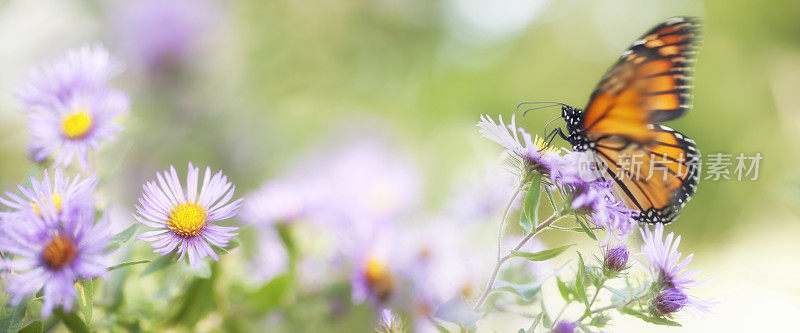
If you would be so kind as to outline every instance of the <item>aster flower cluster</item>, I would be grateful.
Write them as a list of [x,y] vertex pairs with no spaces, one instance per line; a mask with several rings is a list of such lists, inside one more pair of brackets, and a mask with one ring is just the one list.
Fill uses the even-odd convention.
[[[113,252],[129,240],[137,230],[137,224],[124,226],[123,230],[113,235],[110,214],[97,208],[106,204],[95,201],[95,192],[100,180],[95,176],[65,176],[72,161],[76,158],[82,169],[90,169],[91,151],[99,151],[101,142],[113,140],[114,134],[123,128],[112,121],[130,107],[125,93],[110,86],[109,81],[122,69],[103,47],[84,47],[66,52],[64,56],[31,71],[26,82],[18,87],[16,93],[28,114],[31,137],[30,147],[33,159],[39,163],[52,156],[56,168],[52,174],[46,170],[41,180],[31,176],[29,185],[18,185],[18,194],[7,190],[0,200],[4,208],[0,210],[0,272],[9,303],[2,313],[25,313],[26,307],[41,301],[41,316],[47,318],[54,314],[72,329],[88,331],[87,325],[91,320],[95,278],[108,278],[110,271],[124,267],[151,262],[147,260],[120,262]],[[154,260],[147,272],[164,268],[173,258],[165,255],[175,254],[180,262],[185,256],[195,269],[206,256],[219,261],[219,253],[228,253],[239,227],[219,226],[219,222],[236,216],[243,199],[233,199],[235,187],[222,172],[214,173],[207,167],[201,181],[200,170],[190,163],[184,188],[174,167],[156,175],[156,179],[145,184],[134,218],[144,225],[154,229],[138,236],[139,240],[146,241],[168,260]],[[0,325],[6,329],[19,328],[25,316],[14,319],[16,315],[1,319]],[[75,317],[76,303],[83,318]],[[129,247],[122,256],[133,253]]]
[[42,316],[48,317],[57,306],[62,306],[65,312],[70,311],[77,296],[75,285],[78,281],[106,276],[109,261],[106,249],[109,239],[107,231],[108,221],[105,217],[96,223],[93,194],[98,179],[91,177],[82,179],[77,175],[72,181],[63,175],[61,169],[56,169],[52,179],[46,170],[41,181],[31,176],[31,187],[18,186],[24,198],[7,191],[6,198],[0,200],[9,210],[0,214],[0,221],[3,231],[0,235],[0,252],[14,257],[3,261],[2,268],[6,273],[6,290],[11,296],[11,304],[17,304],[42,290],[43,299]]
[[[477,315],[493,291],[512,290],[526,300],[540,291],[541,283],[520,284],[499,279],[500,270],[505,262],[517,257],[535,262],[559,255],[570,245],[532,252],[525,251],[525,244],[545,230],[569,230],[580,231],[597,240],[594,230],[605,230],[606,237],[599,240],[603,256],[595,262],[586,261],[579,251],[577,275],[565,281],[556,273],[559,291],[565,303],[562,315],[569,306],[582,306],[584,314],[577,318],[568,318],[557,321],[555,325],[545,326],[556,332],[570,332],[603,327],[609,324],[609,311],[619,309],[622,314],[635,316],[654,324],[677,325],[676,314],[685,308],[702,315],[709,314],[713,302],[695,297],[692,289],[698,285],[694,279],[700,271],[687,269],[693,255],[683,258],[677,248],[681,238],[671,233],[664,240],[662,223],[653,228],[641,227],[642,250],[651,282],[639,284],[632,277],[631,252],[626,244],[637,224],[637,211],[630,208],[614,194],[614,183],[601,177],[590,153],[555,149],[544,145],[542,140],[532,138],[523,128],[517,128],[513,115],[510,124],[504,123],[501,116],[498,123],[488,116],[481,116],[478,126],[484,136],[500,144],[512,158],[512,165],[519,180],[518,189],[528,191],[520,212],[520,224],[526,234],[515,246],[504,246],[500,243],[498,258],[494,271],[472,311]],[[552,216],[541,221],[536,220],[539,208],[538,197],[546,194],[554,212]],[[556,226],[555,222],[567,217],[574,217],[575,228]],[[502,231],[512,206],[510,202],[504,215]],[[605,298],[611,299],[607,306],[595,306]],[[612,294],[606,294],[603,289],[614,290]],[[462,311],[459,318],[470,317]],[[464,327],[473,323],[460,322]],[[538,318],[531,329],[540,323]],[[549,316],[543,307],[543,316]],[[621,284],[623,289],[616,289]]]

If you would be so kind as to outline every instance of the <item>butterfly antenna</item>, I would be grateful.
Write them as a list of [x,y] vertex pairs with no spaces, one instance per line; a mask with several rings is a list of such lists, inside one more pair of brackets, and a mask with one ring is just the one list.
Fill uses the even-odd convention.
[[526,109],[523,113],[523,118],[527,113],[527,112],[539,109],[551,107],[560,105],[563,106],[567,106],[566,104],[558,102],[523,102],[517,105],[517,107],[518,111],[523,105],[534,104],[551,104],[549,105],[532,108]]

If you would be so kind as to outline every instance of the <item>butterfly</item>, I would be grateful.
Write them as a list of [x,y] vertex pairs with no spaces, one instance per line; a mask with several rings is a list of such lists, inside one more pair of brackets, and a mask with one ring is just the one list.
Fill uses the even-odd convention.
[[666,224],[674,220],[695,192],[699,178],[698,164],[700,153],[694,141],[679,132],[659,123],[679,118],[690,108],[691,65],[697,48],[699,24],[696,19],[687,17],[673,17],[656,26],[636,41],[606,73],[595,88],[584,111],[561,103],[567,134],[559,128],[550,133],[550,141],[557,134],[571,144],[574,151],[585,151],[590,153],[602,178],[612,180],[617,196],[623,198],[627,207],[638,211],[637,220],[641,222]]

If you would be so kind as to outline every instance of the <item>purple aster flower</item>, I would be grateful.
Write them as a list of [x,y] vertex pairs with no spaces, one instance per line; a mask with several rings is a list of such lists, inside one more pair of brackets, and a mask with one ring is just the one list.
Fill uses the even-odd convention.
[[603,265],[603,270],[605,275],[612,278],[624,270],[627,269],[627,265],[629,257],[629,252],[624,244],[611,248],[606,248],[604,252]]
[[610,242],[612,236],[619,241],[625,241],[636,224],[635,217],[637,211],[627,208],[623,202],[619,201],[613,193],[611,180],[597,179],[587,161],[585,161],[586,155],[582,152],[569,152],[563,160],[564,164],[554,169],[551,175],[551,182],[569,201],[571,209],[578,213],[588,215],[593,224],[607,231],[607,238],[600,243],[604,246]]
[[[52,181],[46,169],[41,182],[33,177],[30,178],[31,188],[20,185],[17,186],[23,196],[19,196],[10,192],[5,193],[8,198],[0,197],[0,202],[13,210],[8,212],[0,212],[0,220],[12,220],[15,216],[27,214],[31,210],[40,215],[52,214],[51,218],[45,220],[50,221],[63,211],[64,202],[71,202],[73,206],[80,206],[84,209],[93,210],[93,203],[91,196],[98,182],[97,178],[93,176],[83,179],[79,176],[74,177],[71,182],[69,177],[63,177],[61,169],[56,168]],[[51,205],[56,208],[53,212],[42,208]]]
[[7,254],[13,254],[14,258],[3,261],[3,269],[10,272],[7,276],[6,292],[10,294],[12,304],[19,304],[23,299],[43,290],[43,298],[42,317],[49,317],[55,307],[61,305],[65,312],[69,312],[76,296],[75,281],[107,276],[108,259],[105,250],[108,243],[108,219],[104,216],[99,223],[95,224],[95,210],[85,208],[94,206],[90,196],[71,196],[63,195],[59,201],[51,200],[37,202],[34,209],[29,209],[4,220],[3,232],[0,236],[0,251]]
[[212,223],[234,217],[238,212],[242,198],[230,202],[236,189],[220,171],[213,176],[210,167],[206,168],[202,184],[198,186],[199,169],[189,163],[187,178],[187,185],[185,193],[174,167],[170,166],[169,172],[164,171],[163,175],[156,173],[157,182],[151,181],[143,185],[144,191],[139,200],[140,205],[136,206],[138,214],[133,215],[138,221],[157,230],[143,233],[137,239],[150,242],[152,247],[156,248],[155,252],[164,255],[171,253],[180,253],[179,262],[186,255],[193,267],[199,266],[199,261],[208,256],[219,262],[218,256],[209,244],[222,248],[226,247],[231,239],[239,233],[233,233],[239,227],[223,227]]
[[173,0],[169,1],[155,0],[132,0],[124,4],[116,13],[114,23],[115,32],[123,47],[131,56],[152,69],[168,67],[185,59],[196,52],[199,43],[214,23],[217,11],[212,1],[200,0]]
[[519,167],[520,175],[525,183],[532,176],[532,172],[536,172],[546,175],[550,174],[552,168],[564,163],[561,161],[562,157],[555,148],[546,147],[542,139],[537,137],[533,137],[522,128],[516,126],[515,119],[515,115],[512,115],[511,124],[505,124],[502,119],[502,116],[499,117],[499,124],[487,115],[481,115],[481,121],[477,124],[483,136],[496,142],[508,150],[509,153]]
[[553,328],[553,333],[573,333],[578,328],[578,324],[576,322],[560,321],[554,325]]
[[[694,279],[701,271],[687,268],[693,257],[692,253],[681,261],[682,253],[677,251],[681,236],[674,237],[674,233],[669,233],[664,240],[663,235],[663,224],[656,224],[653,231],[648,228],[639,228],[643,239],[642,252],[646,258],[654,278],[656,287],[661,291],[674,288],[685,296],[685,304],[680,307],[686,306],[692,309],[696,314],[708,314],[713,303],[712,301],[700,299],[687,293],[698,284]],[[675,299],[674,291],[664,297]]]
[[55,155],[54,165],[68,166],[76,157],[84,171],[87,167],[88,150],[100,151],[100,142],[113,140],[114,134],[123,128],[119,125],[111,123],[117,116],[129,109],[129,98],[122,92],[108,86],[108,80],[119,71],[119,67],[110,57],[107,51],[100,46],[92,47],[85,46],[79,49],[68,51],[65,56],[30,72],[28,82],[19,85],[16,92],[29,116],[29,129],[32,137],[29,147],[33,159],[38,162]]

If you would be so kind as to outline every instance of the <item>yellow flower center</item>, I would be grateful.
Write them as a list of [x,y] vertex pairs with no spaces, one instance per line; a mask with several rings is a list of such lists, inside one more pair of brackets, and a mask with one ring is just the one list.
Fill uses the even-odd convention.
[[[60,195],[58,194],[53,194],[51,197],[53,203],[57,211],[57,213],[61,213],[62,211],[62,199]],[[30,204],[37,214],[41,216],[42,214],[41,210],[40,209],[39,204],[32,202]]]
[[199,203],[188,202],[184,202],[177,206],[169,213],[169,217],[167,222],[169,227],[174,233],[186,238],[195,236],[202,230],[205,225],[208,214]]
[[76,139],[85,136],[90,130],[93,124],[92,119],[88,111],[84,110],[79,110],[69,115],[63,116],[61,122],[61,131],[64,136],[70,139]]
[[543,152],[541,153],[548,152],[557,152],[558,148],[554,146],[547,146],[546,148],[546,144],[542,137],[541,139],[537,134],[532,140],[534,145],[538,147]]
[[368,258],[366,265],[366,270],[364,273],[365,278],[373,294],[377,296],[379,300],[384,301],[388,300],[394,288],[394,280],[387,266],[380,261],[374,258]]
[[63,236],[55,236],[44,248],[42,255],[43,260],[47,266],[53,269],[60,269],[72,263],[72,262],[77,254],[77,248],[70,238]]

